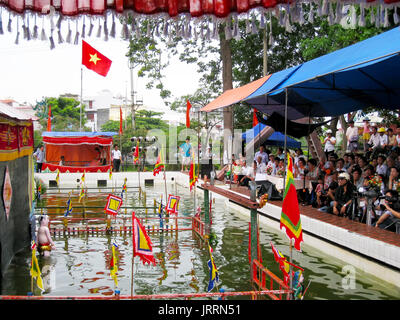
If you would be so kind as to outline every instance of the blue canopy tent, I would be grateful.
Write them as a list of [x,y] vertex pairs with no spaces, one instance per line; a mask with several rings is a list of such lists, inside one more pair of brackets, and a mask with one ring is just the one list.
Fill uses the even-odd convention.
[[387,109],[399,109],[398,104],[400,100],[400,28],[396,27],[391,30],[339,50],[277,73],[246,98],[242,100],[264,113],[270,114],[279,107],[283,114],[282,106],[287,106],[287,119],[294,119],[307,116],[336,116],[371,106]]
[[[265,145],[278,146],[284,146],[285,135],[280,132],[275,131],[267,139],[264,143]],[[243,133],[242,134],[242,140],[244,140],[247,142],[251,141],[251,140],[259,134],[265,127],[267,126],[261,123],[258,123],[257,125]],[[301,146],[301,142],[297,141],[293,138],[287,137],[287,147],[295,149],[296,148],[300,148]],[[246,140],[249,139],[249,141]]]

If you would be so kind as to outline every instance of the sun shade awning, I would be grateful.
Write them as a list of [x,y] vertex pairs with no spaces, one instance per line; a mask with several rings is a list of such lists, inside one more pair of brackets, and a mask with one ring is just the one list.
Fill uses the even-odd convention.
[[208,112],[232,105],[241,101],[246,98],[263,85],[271,77],[268,75],[243,86],[226,91],[221,95],[217,98],[201,109],[200,111]]
[[396,28],[342,49],[333,52],[299,65],[295,71],[277,86],[273,87],[266,83],[255,92],[243,100],[266,114],[268,110],[276,109],[275,105],[285,104],[287,91],[288,108],[306,116],[335,116],[372,106],[387,109],[398,109],[400,98],[400,28]]

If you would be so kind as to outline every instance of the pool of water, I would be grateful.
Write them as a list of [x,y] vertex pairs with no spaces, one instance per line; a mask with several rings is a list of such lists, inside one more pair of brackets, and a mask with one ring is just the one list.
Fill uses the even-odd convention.
[[[42,293],[34,286],[34,295],[113,295],[115,288],[114,282],[110,277],[109,263],[111,254],[111,246],[114,241],[118,246],[119,267],[118,272],[118,288],[122,295],[140,294],[193,293],[206,292],[209,279],[209,270],[207,264],[209,257],[208,249],[192,231],[180,231],[171,233],[151,233],[150,237],[153,243],[153,249],[158,262],[156,266],[143,265],[137,256],[132,263],[132,237],[128,234],[83,234],[71,236],[54,236],[56,247],[49,258],[38,257],[46,290]],[[301,253],[295,252],[292,261],[305,269],[305,284],[312,280],[305,299],[376,299],[383,300],[400,298],[400,288],[380,280],[355,268],[347,272],[347,263],[303,243]],[[220,281],[218,289],[222,288],[226,291],[245,291],[252,290],[248,257],[248,221],[227,208],[222,199],[215,199],[212,229],[217,238],[213,256],[219,272]],[[30,291],[31,283],[29,272],[31,256],[30,248],[16,254],[1,283],[1,295],[25,295]],[[289,253],[288,241],[284,233],[265,226],[260,232],[260,239],[263,264],[282,279],[278,265],[274,260],[270,245],[271,240],[286,257]],[[89,207],[104,207],[107,193],[90,193],[85,202],[87,216],[94,217],[104,216],[102,209]],[[179,216],[193,216],[193,196],[184,188],[177,186],[176,193],[181,196]],[[48,206],[65,205],[68,194],[55,194],[44,197],[42,204]],[[147,206],[153,206],[154,197],[159,200],[165,189],[156,187],[147,187]],[[131,206],[143,206],[137,192],[129,190],[127,204]],[[62,215],[66,209],[54,209],[47,211],[51,215]],[[146,217],[146,209],[135,209],[137,217]],[[80,205],[76,195],[72,195],[74,208]],[[199,205],[203,205],[201,191],[197,191]],[[122,209],[120,213],[130,215],[133,209]],[[190,227],[190,221],[182,221],[179,226]],[[147,217],[154,217],[153,209],[147,209]],[[72,216],[78,216],[82,209],[75,208]],[[175,192],[174,187],[169,186],[170,192]]]

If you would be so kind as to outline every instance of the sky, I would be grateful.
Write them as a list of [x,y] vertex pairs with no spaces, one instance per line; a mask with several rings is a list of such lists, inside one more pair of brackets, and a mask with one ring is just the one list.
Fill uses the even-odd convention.
[[[130,71],[128,67],[128,60],[125,55],[128,47],[128,42],[120,40],[121,26],[117,24],[116,39],[109,37],[107,42],[103,40],[104,36],[97,38],[95,30],[91,37],[84,38],[90,45],[112,60],[112,65],[106,78],[84,67],[81,63],[81,39],[79,45],[75,45],[66,43],[58,44],[56,31],[54,35],[56,48],[50,51],[49,41],[32,40],[28,41],[22,38],[22,30],[20,30],[19,44],[15,45],[16,33],[16,24],[14,20],[13,32],[9,33],[4,29],[4,35],[0,35],[0,99],[12,98],[20,103],[27,102],[34,104],[46,96],[58,96],[65,93],[80,94],[81,88],[81,66],[83,70],[83,97],[96,95],[101,90],[108,89],[116,95],[127,95],[130,99]],[[165,84],[175,98],[187,94],[194,93],[198,86],[198,75],[194,65],[187,65],[174,58],[166,72]],[[146,90],[145,85],[146,79],[136,77],[137,69],[134,69],[134,90],[138,92],[138,96],[143,98],[143,104],[153,109],[173,114],[164,104],[157,90]],[[63,31],[64,42],[67,34],[67,25]],[[72,28],[72,42],[76,28]],[[3,28],[6,29],[5,22],[3,14]]]

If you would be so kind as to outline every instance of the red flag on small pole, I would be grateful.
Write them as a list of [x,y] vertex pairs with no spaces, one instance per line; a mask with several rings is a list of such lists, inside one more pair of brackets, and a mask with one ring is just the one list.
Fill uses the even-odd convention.
[[47,124],[47,131],[51,131],[51,105],[49,105],[48,115]]
[[190,110],[192,106],[191,105],[190,101],[188,100],[187,101],[186,119],[186,127],[189,128],[190,128]]

